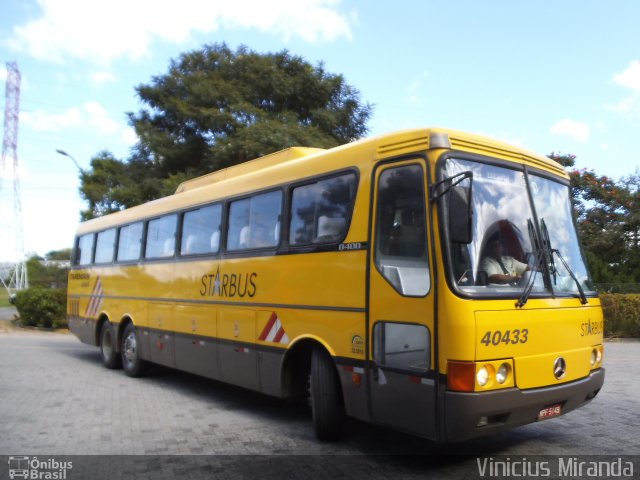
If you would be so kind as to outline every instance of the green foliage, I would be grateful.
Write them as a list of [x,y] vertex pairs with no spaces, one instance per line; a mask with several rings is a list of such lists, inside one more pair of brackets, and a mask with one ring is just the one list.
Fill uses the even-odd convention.
[[[579,232],[593,279],[597,283],[640,283],[640,172],[623,177],[618,182],[606,176],[596,174],[593,170],[572,168],[569,172],[572,189],[572,199]],[[548,156],[565,167],[573,167],[576,156],[553,153]]]
[[45,256],[46,260],[63,261],[70,261],[72,252],[72,248],[67,248],[62,250],[52,251],[48,252]]
[[592,262],[596,257],[600,266],[596,267],[598,275],[593,278],[598,283],[640,283],[640,174],[627,176],[616,182],[605,176],[598,175],[592,170],[583,169],[570,171],[580,235]]
[[179,182],[174,185],[165,185],[168,179],[163,179],[160,172],[155,168],[152,162],[134,154],[127,163],[115,158],[110,152],[102,151],[91,160],[91,169],[83,172],[81,176],[81,193],[88,203],[90,207],[81,213],[82,220],[86,220],[111,213],[173,193]]
[[359,92],[345,82],[344,76],[327,73],[322,64],[315,66],[285,50],[277,53],[261,54],[242,46],[234,52],[224,44],[214,44],[183,54],[171,63],[167,74],[154,77],[150,84],[137,86],[138,95],[145,107],[136,113],[128,113],[131,124],[141,140],[127,161],[118,160],[108,152],[102,152],[91,160],[91,169],[82,173],[81,193],[89,203],[89,208],[81,214],[86,219],[106,214],[172,193],[181,181],[293,146],[329,148],[355,140],[366,134],[372,106],[361,103]]
[[565,167],[573,167],[575,164],[576,155],[570,154],[563,154],[559,152],[553,152],[547,157],[559,163]]
[[640,338],[640,295],[636,294],[602,294],[601,292],[600,296],[604,311],[605,323],[605,335],[608,337],[631,337]]
[[17,292],[16,303],[16,307],[20,317],[20,321],[23,326],[33,326],[43,328],[58,328],[67,326],[66,317],[66,289],[48,289],[39,287],[35,287]]
[[33,256],[26,261],[27,273],[30,286],[34,287],[51,288],[67,288],[69,267],[61,267],[56,264],[47,264],[41,257]]

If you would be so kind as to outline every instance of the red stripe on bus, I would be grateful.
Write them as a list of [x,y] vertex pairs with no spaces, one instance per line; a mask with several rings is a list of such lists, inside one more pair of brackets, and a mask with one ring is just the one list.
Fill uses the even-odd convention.
[[276,335],[273,341],[277,343],[281,340],[285,333],[285,331],[283,327],[281,326],[276,334]]
[[267,337],[271,329],[275,323],[277,319],[277,316],[275,312],[273,312],[269,320],[263,330],[258,339],[262,341],[266,340]]

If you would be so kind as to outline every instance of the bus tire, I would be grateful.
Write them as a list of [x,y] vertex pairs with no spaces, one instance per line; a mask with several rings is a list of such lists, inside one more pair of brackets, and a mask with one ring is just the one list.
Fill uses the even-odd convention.
[[114,332],[109,320],[103,322],[100,332],[100,349],[102,364],[109,369],[116,369],[121,367],[121,358],[117,351],[116,351],[114,339]]
[[147,363],[140,358],[140,344],[135,327],[131,322],[125,328],[122,338],[121,355],[123,369],[126,375],[133,377],[143,376],[146,371]]
[[310,397],[312,410],[314,430],[318,439],[325,441],[335,440],[341,437],[344,414],[341,399],[341,389],[336,369],[330,355],[323,349],[315,348],[312,353],[310,372]]

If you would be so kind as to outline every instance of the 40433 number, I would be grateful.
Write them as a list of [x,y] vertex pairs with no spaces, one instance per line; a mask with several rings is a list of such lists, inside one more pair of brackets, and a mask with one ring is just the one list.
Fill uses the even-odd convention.
[[481,343],[488,347],[492,345],[495,346],[499,346],[500,344],[511,345],[527,343],[528,339],[528,329],[513,329],[515,330],[497,331],[489,331],[485,333],[480,342]]

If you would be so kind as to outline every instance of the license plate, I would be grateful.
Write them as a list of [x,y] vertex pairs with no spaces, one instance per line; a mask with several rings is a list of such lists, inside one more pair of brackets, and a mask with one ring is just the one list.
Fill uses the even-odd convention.
[[549,418],[560,416],[562,413],[562,404],[555,404],[546,407],[539,411],[537,419],[542,420]]

